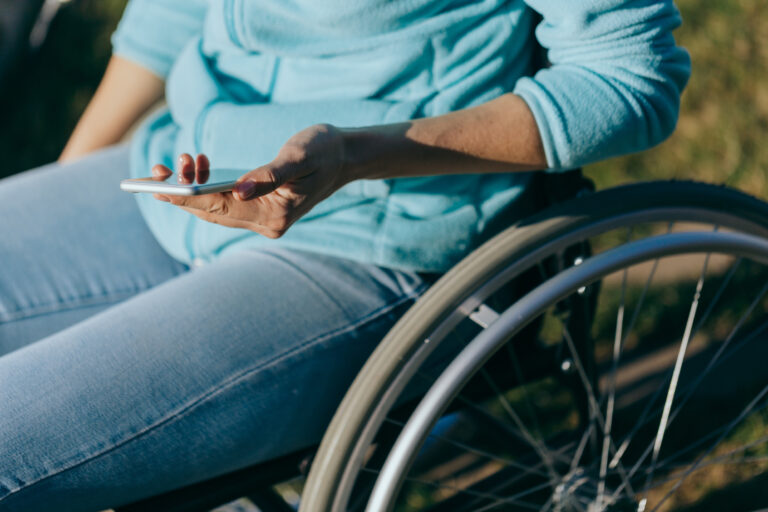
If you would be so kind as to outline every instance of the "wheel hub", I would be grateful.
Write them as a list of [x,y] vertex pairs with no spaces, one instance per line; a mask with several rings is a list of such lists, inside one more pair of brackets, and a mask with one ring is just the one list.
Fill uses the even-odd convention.
[[576,512],[584,509],[584,503],[592,500],[588,494],[588,490],[585,486],[589,481],[589,479],[580,467],[571,471],[563,477],[562,481],[556,486],[553,498],[554,508],[555,512]]
[[552,501],[554,512],[602,512],[641,512],[641,506],[627,498],[621,498],[616,501],[608,502],[608,498],[612,492],[607,489],[601,503],[598,502],[593,485],[588,485],[590,479],[582,468],[576,468],[564,476],[562,480],[555,488]]

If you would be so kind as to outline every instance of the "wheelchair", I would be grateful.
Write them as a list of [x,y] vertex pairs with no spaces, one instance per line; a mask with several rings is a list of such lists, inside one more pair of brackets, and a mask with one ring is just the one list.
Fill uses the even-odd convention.
[[387,334],[364,365],[339,406],[319,446],[250,468],[120,508],[116,512],[207,510],[245,495],[263,512],[295,511],[274,489],[275,484],[304,476],[299,512],[394,511],[630,511],[759,510],[768,506],[768,378],[765,371],[768,329],[768,204],[740,192],[720,186],[691,182],[655,182],[627,185],[594,193],[578,172],[566,178],[540,173],[538,186],[549,206],[501,231],[436,281]]

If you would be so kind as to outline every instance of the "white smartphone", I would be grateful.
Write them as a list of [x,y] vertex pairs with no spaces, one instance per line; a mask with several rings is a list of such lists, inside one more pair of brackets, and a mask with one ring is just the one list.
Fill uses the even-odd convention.
[[191,196],[231,191],[239,177],[246,173],[242,170],[216,169],[210,171],[210,179],[204,184],[193,183],[189,184],[178,183],[178,179],[175,173],[170,175],[165,181],[152,177],[125,179],[120,182],[121,190],[134,193],[156,193],[170,195]]

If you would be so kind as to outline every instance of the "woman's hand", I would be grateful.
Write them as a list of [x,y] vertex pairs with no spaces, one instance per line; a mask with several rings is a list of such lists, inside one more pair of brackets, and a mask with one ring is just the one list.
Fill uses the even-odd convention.
[[[277,238],[283,235],[294,222],[307,213],[317,204],[350,181],[344,166],[345,155],[344,140],[340,130],[330,125],[315,125],[296,134],[287,141],[273,161],[242,176],[238,181],[232,192],[219,193],[188,197],[155,194],[155,198],[174,204],[206,221],[231,227],[249,229],[270,238]],[[196,160],[186,153],[179,157],[178,180],[183,183],[205,183],[209,176],[210,163],[205,155],[198,155]],[[161,180],[167,178],[172,172],[167,166],[155,165],[152,170],[153,175]]]
[[[309,127],[290,138],[273,161],[242,176],[233,192],[190,197],[154,195],[159,199],[175,204],[209,222],[251,230],[272,238],[280,237],[297,220],[308,212],[318,203],[349,182],[358,179],[375,179],[453,174],[529,171],[546,168],[547,162],[534,116],[523,99],[513,94],[505,94],[484,104],[446,114],[387,125],[339,129],[328,124]],[[179,179],[187,183],[207,181],[209,165],[203,154],[194,161],[190,155],[181,155],[179,162]],[[166,179],[172,172],[166,166],[153,167],[153,174],[160,179]]]

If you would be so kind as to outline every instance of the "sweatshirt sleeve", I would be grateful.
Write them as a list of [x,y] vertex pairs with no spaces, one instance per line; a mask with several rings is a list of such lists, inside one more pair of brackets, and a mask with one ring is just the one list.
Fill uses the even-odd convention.
[[690,75],[690,58],[685,50],[676,45],[671,31],[682,23],[679,13],[671,0],[525,0],[528,5],[542,15],[543,19],[536,30],[536,37],[545,49],[551,66],[517,82],[513,91],[524,99],[531,109],[539,127],[549,167],[556,170],[572,168],[609,157],[643,150],[659,143],[671,134],[677,122],[681,93]]
[[113,53],[141,65],[162,78],[166,78],[177,56],[188,42],[195,36],[201,33],[208,0],[130,0],[119,24],[112,37]]

